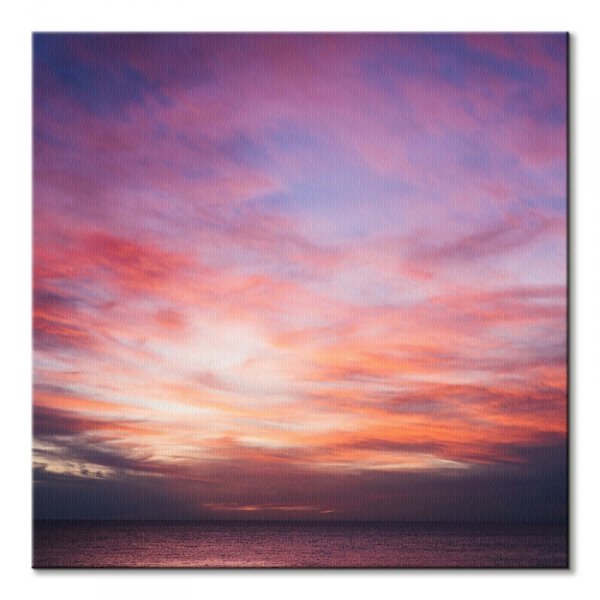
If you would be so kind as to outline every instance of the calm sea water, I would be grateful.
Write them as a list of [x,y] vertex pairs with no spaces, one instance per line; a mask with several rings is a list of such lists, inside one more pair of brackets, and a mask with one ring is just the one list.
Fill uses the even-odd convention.
[[337,523],[183,522],[135,522],[35,521],[33,567],[200,567],[211,568],[234,567],[311,567],[315,568],[378,567],[459,567],[482,568],[505,567],[567,567],[567,535],[565,526],[550,525]]

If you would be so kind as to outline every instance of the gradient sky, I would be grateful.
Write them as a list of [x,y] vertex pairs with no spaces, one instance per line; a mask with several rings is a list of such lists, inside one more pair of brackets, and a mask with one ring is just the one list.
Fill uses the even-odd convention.
[[496,520],[553,520],[566,518],[566,35],[36,35],[34,39],[34,513],[36,517],[121,518]]

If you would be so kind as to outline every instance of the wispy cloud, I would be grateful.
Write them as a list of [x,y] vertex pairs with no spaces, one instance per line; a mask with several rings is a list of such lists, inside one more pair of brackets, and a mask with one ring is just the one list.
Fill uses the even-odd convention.
[[[141,516],[227,518],[442,518],[452,511],[489,517],[557,517],[557,503],[546,503],[535,489],[562,495],[566,435],[566,37],[561,35],[451,36],[411,35],[43,35],[34,36],[34,460],[36,467],[36,514],[61,515],[60,500],[70,493],[76,515],[135,516],[137,500]],[[516,497],[497,506],[497,494],[514,484]],[[474,508],[484,483],[491,492]]]

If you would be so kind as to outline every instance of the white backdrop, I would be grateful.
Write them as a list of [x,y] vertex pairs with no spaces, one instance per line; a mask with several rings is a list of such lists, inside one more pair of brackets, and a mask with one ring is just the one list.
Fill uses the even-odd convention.
[[[4,597],[69,598],[183,598],[189,596],[208,598],[249,597],[268,598],[375,598],[380,595],[404,598],[529,598],[590,598],[600,590],[597,562],[598,512],[600,505],[598,494],[599,363],[597,346],[600,335],[600,195],[598,191],[599,154],[595,146],[600,137],[599,20],[591,1],[553,2],[444,0],[420,0],[406,5],[379,0],[335,2],[312,0],[285,4],[282,0],[223,1],[208,6],[189,0],[93,0],[27,0],[3,5],[1,48],[2,72],[2,209],[1,230],[2,284],[1,336],[3,389],[0,395],[2,432],[1,524],[0,582]],[[571,417],[571,524],[572,530],[571,571],[474,571],[214,572],[68,572],[32,572],[31,567],[30,485],[31,336],[31,32],[36,31],[162,31],[571,31],[571,42],[571,303]]]

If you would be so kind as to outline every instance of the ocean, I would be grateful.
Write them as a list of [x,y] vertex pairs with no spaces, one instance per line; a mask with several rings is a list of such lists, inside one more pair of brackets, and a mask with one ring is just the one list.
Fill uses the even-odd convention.
[[33,568],[227,568],[564,568],[568,567],[568,536],[565,524],[477,524],[421,523],[228,522],[106,521],[34,521]]

